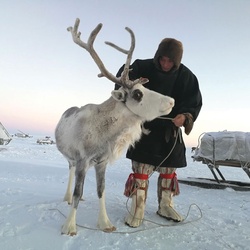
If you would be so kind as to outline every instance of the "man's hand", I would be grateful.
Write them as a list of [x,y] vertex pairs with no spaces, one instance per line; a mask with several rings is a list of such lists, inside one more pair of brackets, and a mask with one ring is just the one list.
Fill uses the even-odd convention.
[[175,126],[179,127],[183,126],[186,119],[185,115],[183,114],[178,114],[172,121],[175,125]]

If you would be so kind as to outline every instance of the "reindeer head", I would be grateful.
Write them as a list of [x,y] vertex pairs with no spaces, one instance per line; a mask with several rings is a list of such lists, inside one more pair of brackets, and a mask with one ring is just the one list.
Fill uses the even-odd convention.
[[130,33],[131,37],[131,45],[129,50],[125,50],[114,44],[110,42],[104,42],[108,45],[127,55],[127,57],[123,72],[122,71],[121,77],[117,77],[110,73],[105,67],[103,63],[96,52],[93,46],[96,37],[102,27],[102,24],[98,24],[96,28],[92,31],[88,39],[87,43],[83,42],[80,37],[81,33],[77,31],[81,20],[77,18],[75,22],[74,28],[70,27],[68,29],[72,35],[73,41],[81,47],[88,51],[91,56],[99,68],[101,72],[97,77],[105,77],[115,83],[121,86],[120,90],[115,90],[111,93],[113,98],[117,101],[122,102],[126,105],[129,110],[140,117],[144,121],[148,120],[152,120],[159,116],[166,115],[170,113],[174,105],[174,99],[170,97],[162,95],[158,93],[145,88],[143,85],[149,80],[145,78],[140,78],[133,81],[129,79],[129,67],[131,62],[132,56],[135,46],[135,37],[133,31],[127,27],[125,29]]
[[142,86],[143,85],[139,83],[130,88],[126,88],[122,87],[118,90],[113,90],[112,93],[113,98],[116,100],[124,103],[130,111],[139,116],[140,116],[143,121],[149,121],[154,119],[159,116],[166,115],[170,113],[174,105],[174,99],[170,97],[162,95],[158,93],[148,89]]

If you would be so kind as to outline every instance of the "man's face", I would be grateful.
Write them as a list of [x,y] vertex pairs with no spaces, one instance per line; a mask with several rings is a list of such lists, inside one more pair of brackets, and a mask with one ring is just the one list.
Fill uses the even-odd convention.
[[161,64],[161,69],[166,72],[170,71],[173,67],[174,66],[174,62],[169,58],[165,56],[161,56],[159,60],[160,66]]

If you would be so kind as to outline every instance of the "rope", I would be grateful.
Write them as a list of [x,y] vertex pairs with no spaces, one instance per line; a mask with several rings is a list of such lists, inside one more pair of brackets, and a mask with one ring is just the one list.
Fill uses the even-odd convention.
[[[131,234],[149,230],[152,229],[154,229],[158,227],[170,227],[183,225],[198,221],[199,220],[203,217],[202,211],[198,205],[193,203],[193,204],[190,205],[186,216],[183,220],[182,222],[171,224],[165,224],[154,222],[154,221],[143,218],[143,220],[151,223],[157,225],[157,227],[155,227],[144,229],[138,229],[134,231],[130,232],[113,231],[112,233],[121,234]],[[178,128],[176,137],[172,148],[168,154],[162,161],[149,176],[148,179],[153,175],[153,173],[157,171],[165,160],[170,156],[176,145],[178,138],[179,137],[181,141],[181,130],[182,129]],[[198,209],[200,213],[200,217],[192,221],[186,221],[190,213],[190,211],[193,206],[196,206]],[[78,227],[86,229],[95,231],[99,231],[101,229],[95,228],[93,228],[81,225],[76,223],[76,224]],[[133,193],[128,198],[126,202],[126,207],[127,211],[131,214],[128,208],[128,203],[129,199],[133,194],[135,192],[140,188],[140,184],[137,188],[135,188]],[[55,209],[48,209],[51,211],[57,211],[65,218],[67,217],[57,208],[53,208]],[[172,118],[164,117],[159,117],[160,119],[164,119],[173,120]]]
[[[176,145],[178,138],[178,137],[182,138],[180,136],[181,130],[179,127],[178,130],[174,143],[174,144],[172,148],[168,154],[160,163],[154,170],[151,174],[148,175],[148,180],[153,174],[153,173],[158,171],[160,167],[166,159],[168,159],[172,152],[173,152],[174,148]],[[172,118],[164,117],[160,117],[160,119],[164,119],[173,120]],[[130,196],[129,198],[133,195],[134,191]],[[137,189],[139,188],[135,189],[135,192]]]
[[[179,137],[181,141],[181,130],[178,126],[177,134],[175,139],[174,144],[172,148],[168,154],[156,168],[154,171],[157,171],[164,161],[168,158],[169,158],[169,157],[173,151],[176,145],[178,137]],[[160,119],[171,120],[172,122],[173,118],[165,117],[164,117],[157,117]],[[152,175],[151,173],[150,177]]]
[[[182,129],[178,128],[176,137],[174,143],[174,144],[167,156],[166,156],[154,170],[153,172],[148,175],[148,180],[145,180],[140,183],[142,184],[137,183],[137,187],[136,187],[127,199],[126,204],[126,208],[128,213],[136,219],[138,218],[134,217],[129,210],[128,205],[129,197],[130,199],[139,188],[140,190],[140,186],[142,185],[150,179],[154,172],[157,172],[164,161],[170,156],[174,149],[176,145],[179,136],[180,140],[181,138],[181,130]],[[161,119],[173,120],[173,118],[165,117],[158,117]],[[147,221],[153,223],[155,222],[148,220],[146,220],[143,218],[144,221]],[[183,220],[184,221],[187,217]],[[190,206],[192,206],[191,204]],[[162,224],[161,226],[163,226]]]
[[[173,151],[178,139],[178,136],[180,136],[180,128],[178,128],[178,132],[173,146],[169,153],[168,154],[152,172],[148,175],[148,179],[147,180],[143,180],[140,185],[137,181],[137,187],[133,189],[133,193],[132,191],[130,195],[127,199],[126,204],[126,208],[129,214],[134,217],[135,216],[131,214],[128,207],[128,202],[131,197],[136,193],[139,188],[140,190],[140,187],[148,181],[154,173],[155,172],[157,172],[160,167],[165,160],[169,157],[172,152]],[[161,119],[167,119],[172,120],[172,118],[167,118],[167,117],[165,118],[161,117]]]
[[[186,217],[184,218],[182,222],[169,224],[164,224],[155,222],[144,218],[143,220],[151,223],[158,226],[154,227],[145,229],[138,229],[134,231],[130,232],[115,231],[111,233],[122,234],[131,234],[149,230],[154,229],[158,227],[170,227],[183,225],[191,223],[199,220],[203,217],[202,212],[202,211],[197,204],[191,204],[189,207]],[[186,221],[190,213],[190,211],[193,206],[196,206],[198,209],[200,213],[200,216],[196,219],[192,221]],[[181,139],[180,134],[180,128],[178,128],[178,132],[173,146],[169,153],[163,160],[149,176],[148,179],[152,176],[152,174],[158,170],[163,162],[169,157],[173,150],[177,142],[179,136]],[[95,228],[93,228],[85,226],[78,224],[76,224],[78,227],[86,229],[95,231],[99,231],[101,229]],[[127,211],[131,214],[128,207],[128,203],[129,199],[133,194],[135,192],[140,188],[140,185],[138,185],[137,188],[135,188],[133,193],[128,198],[126,202],[126,207]],[[59,212],[62,216],[66,218],[66,217],[59,209],[55,208],[56,209],[48,209],[50,210],[54,210]],[[172,120],[172,118],[160,118],[163,119],[168,119]]]
[[[145,219],[143,220],[149,222],[158,226],[149,228],[142,229],[138,229],[134,231],[129,232],[127,231],[114,231],[111,233],[118,234],[132,234],[150,230],[153,229],[161,227],[171,227],[184,225],[195,222],[199,220],[203,217],[202,211],[198,205],[194,203],[190,205],[186,216],[183,221],[183,222],[178,223],[166,224],[159,223],[149,220]],[[190,211],[193,206],[195,206],[199,211],[200,212],[200,216],[196,219],[192,221],[186,221],[190,213]],[[78,227],[83,228],[88,230],[97,231],[103,231],[99,229],[81,225],[80,224],[76,224]],[[65,218],[67,218],[66,215],[57,208],[52,208],[47,210],[52,211],[56,211],[60,214]]]

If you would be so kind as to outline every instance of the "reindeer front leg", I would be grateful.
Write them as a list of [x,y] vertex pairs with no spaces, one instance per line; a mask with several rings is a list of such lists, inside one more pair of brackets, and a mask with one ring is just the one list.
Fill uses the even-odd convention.
[[96,174],[97,188],[97,192],[99,200],[99,210],[98,221],[97,225],[102,231],[107,232],[111,232],[116,230],[116,229],[110,221],[107,214],[106,210],[105,199],[105,178],[106,164],[104,165],[100,165],[95,166]]
[[80,162],[77,162],[75,176],[75,187],[72,201],[71,210],[62,228],[61,233],[71,235],[71,236],[76,235],[77,232],[76,227],[76,213],[80,198],[81,198],[83,190],[84,181],[86,173],[86,170],[87,168],[85,164],[82,164],[82,161],[78,161]]

